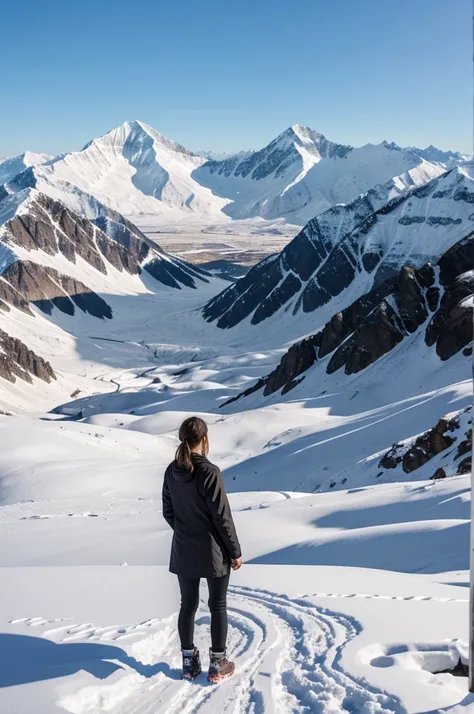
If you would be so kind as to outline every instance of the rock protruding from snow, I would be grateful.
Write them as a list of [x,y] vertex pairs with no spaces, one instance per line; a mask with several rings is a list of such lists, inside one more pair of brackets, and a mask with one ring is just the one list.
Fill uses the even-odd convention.
[[[396,180],[372,190],[346,205],[339,205],[316,217],[277,255],[266,259],[256,266],[243,278],[214,298],[205,306],[204,315],[209,322],[216,321],[219,328],[232,328],[246,319],[254,326],[277,316],[279,329],[283,320],[290,323],[296,318],[317,311],[319,322],[325,322],[336,310],[340,311],[388,277],[396,275],[405,263],[417,269],[426,262],[438,257],[474,229],[474,171],[467,167],[455,169],[424,185],[397,193]],[[309,319],[314,325],[314,315]]]
[[446,167],[428,162],[412,152],[385,143],[354,148],[329,141],[322,135],[306,127],[295,125],[284,132],[262,150],[238,154],[223,161],[212,161],[197,169],[192,176],[209,188],[217,195],[232,202],[222,210],[235,220],[258,217],[269,219],[284,218],[294,224],[303,224],[338,203],[346,203],[375,186],[386,182],[396,176],[401,176],[394,190],[421,184],[443,173]]
[[[106,277],[112,270],[139,276],[143,269],[162,284],[177,289],[184,287],[196,288],[198,282],[208,282],[209,277],[204,271],[166,253],[146,238],[135,226],[118,214],[109,211],[109,217],[100,217],[93,222],[74,213],[58,201],[31,189],[8,197],[0,205],[0,214],[5,222],[0,228],[0,244],[1,262],[0,301],[28,311],[27,302],[32,302],[50,315],[53,306],[73,316],[75,309],[74,304],[82,310],[100,318],[112,318],[112,310],[101,297],[87,286],[87,270],[92,270],[91,276],[99,273]],[[88,266],[83,277],[84,271],[81,260]]]
[[48,383],[56,379],[56,377],[50,363],[37,355],[31,350],[20,340],[9,335],[0,329],[0,377],[14,384],[17,378],[32,384],[32,376],[36,377]]
[[351,151],[353,147],[338,144],[328,140],[321,134],[305,126],[295,125],[286,130],[261,150],[246,153],[242,152],[221,161],[210,161],[205,168],[212,174],[216,173],[222,176],[240,178],[250,178],[257,181],[272,176],[277,179],[296,167],[298,174],[304,167],[304,158],[308,159],[311,164],[317,163],[323,158],[344,157]]
[[441,418],[434,427],[413,438],[406,441],[394,444],[382,457],[379,462],[379,468],[386,470],[402,469],[405,474],[409,474],[419,469],[439,455],[443,454],[443,467],[439,467],[433,470],[432,480],[437,480],[446,476],[468,474],[471,470],[472,414],[471,406],[469,408]]
[[473,318],[470,300],[474,295],[474,231],[448,250],[434,265],[426,264],[417,270],[405,265],[397,276],[390,277],[344,310],[335,314],[322,330],[292,345],[284,355],[274,371],[232,401],[251,394],[263,388],[265,397],[281,390],[283,394],[293,388],[304,378],[304,374],[318,361],[328,358],[326,369],[328,375],[343,369],[348,376],[363,371],[392,350],[410,335],[422,329],[426,348],[434,347],[439,358],[444,362],[464,349],[467,357],[471,355],[470,346],[473,340]]
[[51,315],[54,307],[67,314],[73,316],[77,307],[83,312],[101,319],[112,319],[112,310],[105,300],[79,280],[61,273],[50,267],[28,261],[14,261],[3,273],[3,279],[12,285],[17,294],[23,296],[26,301],[34,305],[46,314]]

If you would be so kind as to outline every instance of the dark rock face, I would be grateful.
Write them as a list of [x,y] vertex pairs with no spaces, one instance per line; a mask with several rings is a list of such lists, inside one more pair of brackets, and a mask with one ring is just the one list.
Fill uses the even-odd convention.
[[264,388],[264,396],[270,395],[282,387],[291,384],[296,377],[304,372],[313,364],[316,359],[316,349],[320,340],[319,335],[306,339],[301,342],[291,346],[287,353],[283,357],[280,363],[278,370],[273,372],[269,375]]
[[410,473],[421,467],[435,456],[449,448],[454,443],[455,439],[452,435],[459,427],[459,418],[449,420],[445,419],[441,419],[434,428],[426,432],[416,439],[412,447],[405,452],[402,458],[403,469],[405,473]]
[[436,469],[430,478],[434,480],[441,479],[451,475],[469,473],[471,468],[471,443],[472,439],[471,414],[472,409],[469,407],[463,411],[440,419],[436,425],[419,436],[411,442],[394,444],[382,457],[377,465],[381,468],[387,470],[394,469],[401,465],[405,473],[410,474],[417,470],[440,454],[443,454],[442,460],[443,466]]
[[470,233],[465,239],[448,250],[438,263],[440,271],[440,283],[444,286],[445,290],[440,302],[439,308],[431,320],[426,333],[426,341],[429,346],[436,344],[436,352],[442,360],[446,360],[465,347],[472,341],[473,328],[472,321],[472,308],[465,305],[465,301],[474,294],[474,233]]
[[79,216],[70,211],[62,204],[40,193],[27,213],[16,217],[8,222],[8,241],[29,250],[39,249],[53,256],[60,253],[73,263],[80,257],[101,273],[106,274],[107,270],[103,257],[119,270],[126,270],[133,274],[139,272],[139,267],[131,254],[120,244],[110,239],[88,219]]
[[[142,269],[140,264],[144,263],[143,269],[164,285],[180,290],[182,286],[193,288],[197,288],[196,281],[209,282],[210,275],[204,270],[173,256],[166,254],[161,248],[151,241],[135,226],[122,216],[112,211],[108,211],[108,215],[97,218],[94,222],[112,242],[114,246],[118,244],[120,255],[120,261],[126,267],[126,260],[130,266],[125,268],[130,272],[140,273]],[[103,254],[108,257],[103,249]],[[108,258],[111,263],[116,264]]]
[[465,301],[474,295],[474,234],[473,232],[445,253],[434,267],[429,263],[416,270],[405,266],[397,276],[389,278],[343,311],[334,315],[321,331],[290,347],[278,366],[265,380],[265,397],[283,388],[287,390],[295,385],[295,380],[317,361],[331,355],[327,365],[327,373],[332,374],[343,367],[347,375],[360,372],[391,351],[409,335],[415,333],[428,321],[424,336],[427,346],[435,346],[439,359],[446,360],[463,349],[470,355],[468,347],[473,339],[472,307]]
[[4,312],[10,312],[10,305],[28,314],[33,314],[28,304],[28,300],[2,277],[0,277],[0,310]]
[[113,219],[107,216],[103,216],[98,218],[93,221],[107,237],[113,240],[125,249],[134,261],[140,264],[148,255],[150,251],[150,247],[146,238],[143,234],[124,217],[117,215]]
[[56,379],[56,377],[50,364],[30,350],[24,343],[17,339],[0,330],[0,345],[2,352],[0,356],[0,377],[14,383],[18,377],[27,382],[32,383],[32,375],[48,383]]
[[[258,264],[243,278],[214,298],[204,307],[203,314],[208,322],[216,321],[217,326],[224,329],[233,327],[249,317],[252,325],[256,325],[276,314],[282,308],[295,314],[300,312],[311,313],[343,293],[362,275],[366,283],[376,288],[386,280],[398,274],[406,259],[404,248],[387,240],[387,236],[402,231],[407,250],[411,252],[412,267],[420,268],[426,260],[431,259],[429,248],[429,232],[449,229],[454,237],[455,227],[459,232],[458,240],[467,233],[468,227],[466,213],[467,207],[460,211],[460,203],[469,202],[469,192],[462,183],[466,178],[454,170],[424,185],[412,189],[388,200],[389,193],[388,186],[375,188],[348,204],[335,206],[311,220],[295,238],[277,255]],[[410,251],[412,242],[418,241],[420,230],[427,233],[426,243],[419,255]],[[442,194],[454,215],[441,216],[438,202],[431,199]],[[434,299],[434,286],[430,300]]]
[[14,288],[15,294],[20,294],[27,303],[33,303],[46,314],[51,315],[54,306],[66,314],[74,315],[76,306],[95,317],[112,319],[112,310],[104,300],[82,283],[68,276],[59,273],[53,269],[30,262],[25,262],[12,263],[3,274],[3,279],[9,283]]
[[[141,231],[119,214],[107,209],[107,214],[91,221],[72,212],[59,202],[38,193],[30,203],[27,210],[6,223],[1,240],[13,249],[18,246],[31,251],[40,250],[51,256],[61,254],[74,265],[79,257],[85,261],[94,269],[106,275],[108,263],[119,271],[135,275],[142,273],[141,264],[145,262],[144,269],[158,281],[170,287],[179,289],[183,286],[196,288],[196,281],[208,282],[209,275],[201,269],[168,255],[144,236]],[[92,292],[71,278],[67,288],[64,275],[60,282],[64,291],[73,290],[69,296],[79,306],[92,314],[107,316],[104,304],[92,296]],[[64,311],[73,314],[73,304],[61,295],[52,295],[53,303]],[[14,305],[14,296],[10,294],[4,301]],[[33,284],[29,280],[28,295],[34,294]],[[46,293],[55,292],[50,285]],[[47,282],[43,271],[42,283]],[[0,300],[2,300],[2,289],[0,285]]]
[[[277,178],[282,175],[294,162],[301,163],[301,156],[298,151],[295,144],[303,145],[300,138],[293,129],[289,128],[261,150],[254,152],[242,159],[237,155],[221,161],[209,161],[204,166],[212,173],[216,173],[228,177],[232,175],[239,177],[250,177],[255,180],[263,179],[273,174]],[[351,151],[352,147],[338,144],[328,140],[322,135],[309,129],[314,147],[314,151],[323,157],[344,157]]]
[[457,471],[457,475],[461,475],[470,474],[472,470],[472,460],[471,456],[468,456],[468,457],[464,459],[459,463]]
[[379,467],[385,469],[395,469],[401,463],[402,459],[401,451],[402,447],[401,444],[394,444],[389,451],[385,453],[379,462]]

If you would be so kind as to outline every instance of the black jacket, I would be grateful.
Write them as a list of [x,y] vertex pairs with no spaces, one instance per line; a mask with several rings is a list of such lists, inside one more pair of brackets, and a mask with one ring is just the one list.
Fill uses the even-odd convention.
[[190,472],[182,468],[174,460],[165,471],[162,496],[163,504],[163,516],[174,531],[172,545],[170,563],[170,572],[183,576],[212,578],[225,576],[229,571],[230,561],[241,556],[240,546],[223,482],[220,470],[205,457],[192,453],[194,471]]

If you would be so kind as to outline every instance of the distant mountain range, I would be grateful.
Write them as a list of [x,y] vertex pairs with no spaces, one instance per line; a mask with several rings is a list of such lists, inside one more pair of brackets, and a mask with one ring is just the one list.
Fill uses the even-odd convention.
[[[266,397],[297,388],[300,380],[315,372],[320,383],[336,373],[350,376],[371,369],[415,335],[423,342],[423,355],[434,352],[441,362],[468,348],[472,340],[471,301],[473,293],[474,169],[463,155],[434,149],[404,149],[386,142],[357,148],[329,141],[319,133],[298,124],[289,128],[263,149],[211,160],[190,151],[136,120],[91,141],[83,150],[55,157],[27,153],[0,163],[0,343],[0,376],[12,383],[37,379],[52,383],[57,375],[48,360],[52,348],[43,337],[42,319],[61,330],[49,340],[90,339],[95,324],[117,324],[119,343],[123,324],[142,340],[141,326],[175,300],[168,293],[184,293],[184,302],[211,341],[223,329],[232,330],[232,340],[286,350],[280,365],[246,390],[247,394],[260,392]],[[268,257],[248,271],[221,261],[209,262],[209,272],[166,253],[138,229],[132,219],[142,214],[152,217],[153,225],[189,217],[194,225],[255,219],[257,226],[275,218],[304,226],[280,253]],[[197,295],[191,304],[186,291]]]
[[394,180],[367,192],[348,204],[336,206],[314,218],[279,254],[266,258],[249,271],[247,275],[211,300],[204,309],[205,318],[223,328],[231,328],[241,323],[249,328],[269,322],[269,331],[297,328],[302,335],[315,320],[321,326],[336,312],[343,309],[406,265],[418,268],[427,262],[438,258],[453,245],[474,230],[474,171],[468,167],[458,167],[421,186],[405,190]]
[[451,152],[441,152],[431,147],[425,150],[403,149],[388,142],[356,148],[332,142],[319,133],[301,125],[293,125],[261,150],[242,152],[217,160],[216,156],[193,153],[139,121],[131,121],[89,142],[82,150],[54,157],[27,153],[0,163],[0,182],[10,194],[32,187],[61,201],[72,210],[92,218],[100,214],[103,205],[124,215],[148,214],[156,217],[156,221],[187,217],[203,221],[282,218],[293,224],[303,224],[335,204],[350,201],[375,186],[398,176],[401,186],[419,185],[437,176],[464,157]]

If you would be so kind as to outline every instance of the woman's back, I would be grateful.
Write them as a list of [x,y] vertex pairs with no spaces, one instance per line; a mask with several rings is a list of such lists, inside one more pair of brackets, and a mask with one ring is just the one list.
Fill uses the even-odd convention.
[[204,456],[192,453],[193,472],[181,466],[175,460],[169,465],[165,473],[163,493],[163,515],[174,530],[173,543],[171,552],[170,569],[173,573],[190,577],[221,577],[229,572],[231,559],[240,556],[240,548],[224,487],[220,470]]
[[178,620],[178,627],[183,658],[183,678],[194,680],[201,672],[200,652],[194,645],[195,616],[199,605],[200,578],[206,578],[209,592],[209,607],[211,615],[211,645],[208,678],[209,682],[217,682],[233,674],[236,666],[226,657],[226,645],[228,625],[226,598],[231,569],[238,570],[242,564],[240,547],[223,483],[220,470],[205,457],[209,451],[208,427],[202,418],[196,416],[185,419],[179,429],[179,443],[175,460],[166,469],[163,486],[163,516],[174,531],[169,570],[177,575],[181,593],[181,604]]

